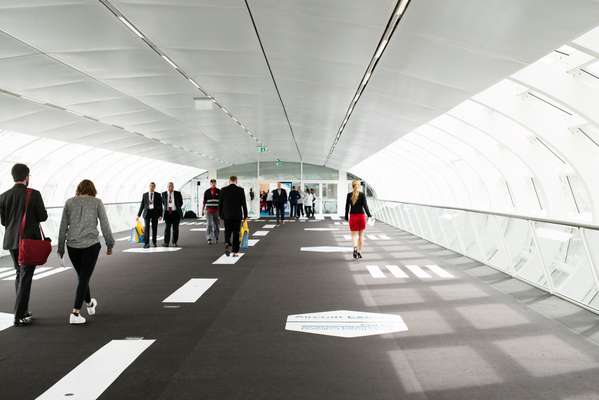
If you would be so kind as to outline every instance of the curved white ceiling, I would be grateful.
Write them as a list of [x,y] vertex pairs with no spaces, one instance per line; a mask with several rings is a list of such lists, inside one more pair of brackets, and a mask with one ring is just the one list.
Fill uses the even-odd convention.
[[[0,89],[10,93],[0,94],[0,128],[207,168],[256,161],[255,141],[228,115],[219,110],[195,111],[193,100],[200,92],[97,0],[1,0],[0,5]],[[347,169],[417,127],[593,27],[599,16],[598,1],[528,0],[444,0],[418,0],[412,1],[358,104],[328,165]],[[391,0],[347,1],[247,0],[305,163],[323,164],[349,104],[380,39],[395,2]],[[115,0],[110,3],[186,73],[270,148],[261,158],[296,161],[300,158],[244,0]]]

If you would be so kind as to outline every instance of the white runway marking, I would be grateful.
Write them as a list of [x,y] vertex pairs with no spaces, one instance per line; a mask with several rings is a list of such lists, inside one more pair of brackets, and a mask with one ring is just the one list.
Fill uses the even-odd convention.
[[49,276],[54,275],[67,270],[71,269],[71,267],[59,267],[54,269],[53,269],[40,274],[37,274],[33,276],[33,280],[36,280],[45,278]]
[[385,265],[386,268],[392,273],[394,277],[399,278],[409,278],[409,277],[399,266],[395,265]]
[[228,257],[224,254],[220,256],[217,260],[216,260],[211,264],[230,264],[228,265],[234,264],[246,253],[238,253],[238,257],[233,257],[232,255]]
[[392,239],[387,235],[385,234],[379,234],[378,237],[379,235],[379,239],[384,240],[388,240]]
[[248,246],[255,246],[259,241],[259,239],[248,239]]
[[115,240],[117,241],[125,241],[130,239],[131,237],[129,236],[125,236],[127,237],[122,237]]
[[338,228],[304,228],[305,231],[337,231],[340,229]]
[[376,235],[372,234],[368,234],[366,235],[368,239],[373,240],[378,240],[378,237]]
[[366,267],[372,277],[377,279],[386,278],[386,276],[385,275],[377,265],[367,265]]
[[447,271],[437,265],[426,265],[427,268],[440,277],[445,278],[454,278],[454,275],[453,275]]
[[0,331],[1,331],[13,326],[14,322],[14,315],[8,313],[0,312]]
[[131,248],[123,250],[123,252],[136,253],[152,253],[169,252],[173,252],[181,250],[181,247],[152,247],[145,249],[142,247],[137,247],[135,248]]
[[[34,274],[34,276],[38,274],[48,270],[52,268],[50,267],[36,267]],[[2,280],[16,280],[16,272],[15,274],[13,269],[13,275],[7,278],[6,278]]]
[[431,278],[432,276],[427,272],[423,270],[420,266],[416,265],[406,265],[406,269],[407,268],[415,275],[419,278]]
[[0,273],[5,272],[10,270],[14,271],[14,267],[0,267]]
[[253,233],[253,236],[265,236],[270,232],[268,231],[257,231]]
[[315,246],[313,247],[302,247],[301,246],[300,251],[309,252],[353,252],[353,248],[351,247],[329,246]]
[[8,277],[12,275],[16,275],[15,270],[13,267],[12,270],[6,272],[0,273],[0,279],[3,278]]
[[193,278],[188,281],[182,286],[161,302],[166,303],[195,303],[218,279],[205,279]]
[[265,224],[267,225],[263,225],[262,228],[265,229],[271,229],[276,227],[276,225],[274,224]]
[[112,340],[93,354],[37,398],[37,400],[54,400],[67,398],[71,399],[88,400],[97,399],[137,357],[138,358],[155,340]]
[[340,217],[336,215],[332,215],[331,217],[330,215],[331,220],[340,220]]

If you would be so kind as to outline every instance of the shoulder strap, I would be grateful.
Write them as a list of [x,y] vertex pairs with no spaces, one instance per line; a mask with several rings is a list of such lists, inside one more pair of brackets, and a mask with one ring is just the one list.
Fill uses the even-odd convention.
[[26,224],[26,220],[27,212],[32,192],[32,189],[27,188],[26,191],[24,208],[20,226],[19,233],[19,238],[22,238],[23,236]]

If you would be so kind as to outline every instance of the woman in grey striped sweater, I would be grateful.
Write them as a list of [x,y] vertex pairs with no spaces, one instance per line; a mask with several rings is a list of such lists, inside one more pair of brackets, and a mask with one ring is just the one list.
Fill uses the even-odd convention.
[[97,192],[92,181],[85,179],[78,185],[75,197],[68,199],[64,207],[60,226],[58,244],[58,255],[62,259],[65,252],[65,242],[70,259],[78,276],[78,283],[74,305],[69,321],[70,324],[84,324],[87,320],[79,314],[84,300],[87,304],[88,315],[94,315],[98,301],[90,295],[89,282],[97,261],[101,247],[97,226],[99,220],[101,229],[107,248],[107,255],[111,255],[114,241],[104,206],[101,200],[95,197]]

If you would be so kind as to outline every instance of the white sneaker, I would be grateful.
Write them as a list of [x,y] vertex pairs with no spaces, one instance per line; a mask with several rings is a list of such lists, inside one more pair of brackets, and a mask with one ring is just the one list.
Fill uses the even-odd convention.
[[72,313],[70,314],[69,323],[71,324],[75,324],[73,325],[80,324],[84,324],[86,323],[86,319],[80,315],[76,315]]
[[88,304],[87,309],[88,315],[95,315],[96,311],[96,308],[98,304],[97,300],[94,298],[92,298],[90,303],[86,303]]

